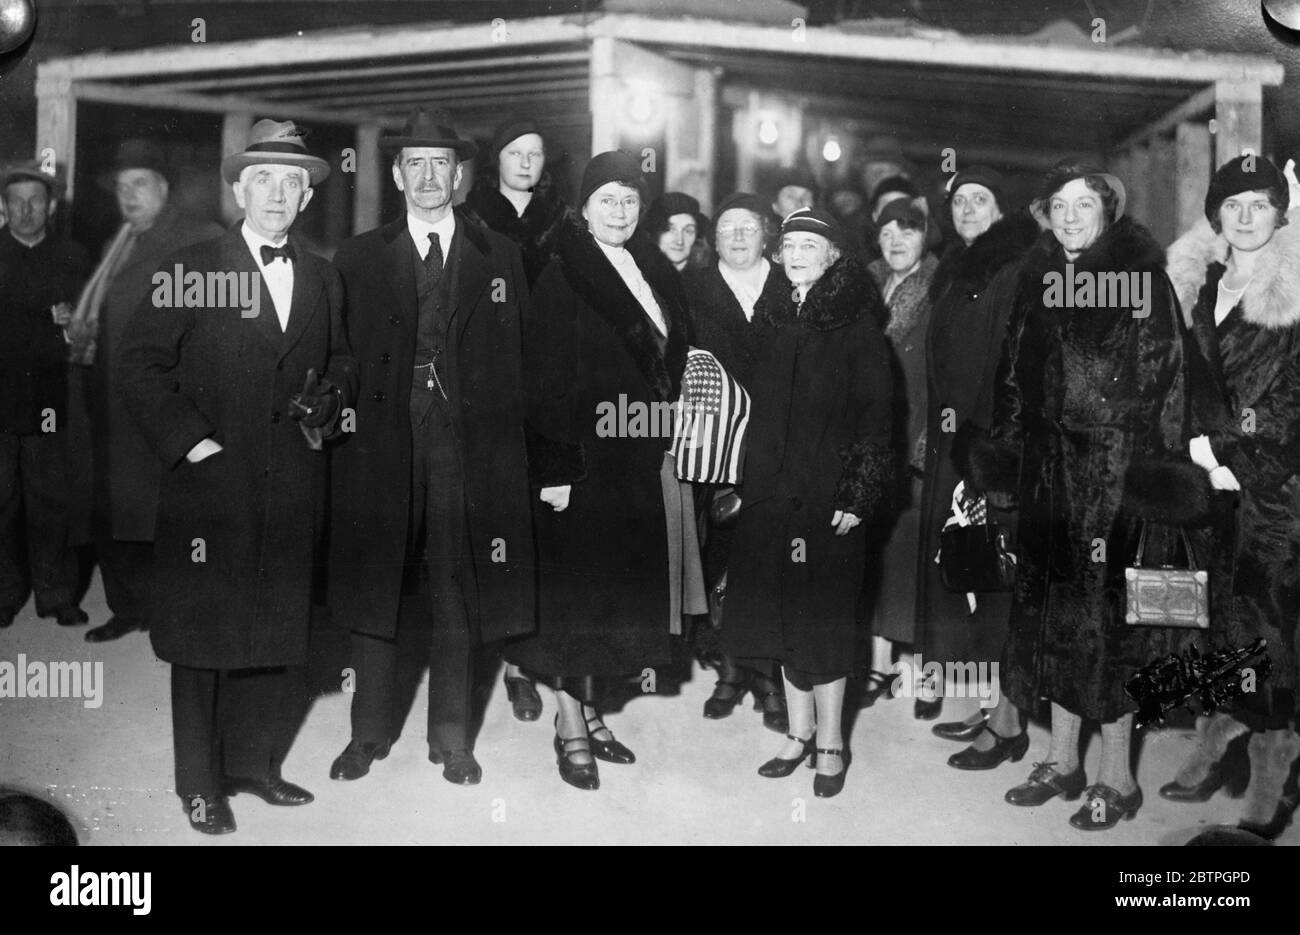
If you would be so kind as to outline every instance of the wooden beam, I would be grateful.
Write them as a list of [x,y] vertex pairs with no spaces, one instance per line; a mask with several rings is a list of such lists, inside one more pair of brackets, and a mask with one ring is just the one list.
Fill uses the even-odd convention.
[[[246,112],[232,112],[225,115],[222,122],[221,151],[222,157],[241,152],[245,149],[253,121],[253,115]],[[221,180],[221,213],[224,225],[229,226],[242,216],[242,211],[236,204],[232,187]]]
[[382,128],[377,124],[364,124],[357,127],[355,144],[356,152],[356,167],[353,200],[353,218],[352,231],[354,235],[373,229],[379,225],[382,205],[382,185],[388,174],[386,161],[380,156],[379,141]]
[[[579,78],[544,82],[539,81],[513,88],[496,87],[482,88],[468,88],[458,91],[432,92],[427,88],[381,93],[359,92],[338,94],[327,99],[336,100],[348,110],[355,111],[376,104],[428,101],[431,97],[455,110],[455,106],[458,102],[482,99],[495,99],[507,102],[520,97],[559,95],[574,92],[584,97],[588,84],[588,79],[585,75]],[[296,106],[293,101],[277,102],[282,109]]]
[[1213,144],[1207,123],[1182,123],[1176,128],[1175,139],[1176,152],[1175,235],[1180,235],[1190,229],[1203,214],[1205,196],[1213,169],[1212,162]]
[[[221,114],[240,112],[279,118],[294,118],[329,124],[355,125],[374,120],[374,115],[366,111],[331,110],[298,103],[269,101],[231,96],[210,96],[169,92],[158,92],[146,87],[130,87],[107,84],[78,82],[73,85],[73,92],[78,99],[104,103]],[[400,119],[393,125],[400,125]]]
[[1215,85],[1216,95],[1215,114],[1212,126],[1215,137],[1215,165],[1219,166],[1249,150],[1260,155],[1262,144],[1262,90],[1259,82],[1243,82],[1221,81]]
[[561,68],[506,70],[432,80],[418,76],[396,81],[357,83],[347,80],[333,84],[267,89],[262,92],[264,100],[282,101],[301,100],[327,100],[331,103],[345,101],[355,94],[368,96],[416,90],[433,99],[442,100],[449,94],[462,89],[468,89],[509,93],[520,84],[526,87],[549,81],[579,80],[585,83],[588,77],[588,70],[585,65],[575,70],[573,66]]
[[1216,91],[1215,86],[1210,86],[1198,92],[1153,122],[1131,134],[1118,144],[1117,149],[1126,149],[1160,135],[1166,134],[1188,121],[1197,119],[1212,113],[1215,107]]
[[41,72],[39,65],[36,85],[37,109],[36,146],[35,157],[45,159],[47,149],[53,153],[55,165],[66,183],[64,199],[70,203],[74,195],[77,126],[76,115],[76,99],[72,92],[71,82],[62,75],[51,75]]

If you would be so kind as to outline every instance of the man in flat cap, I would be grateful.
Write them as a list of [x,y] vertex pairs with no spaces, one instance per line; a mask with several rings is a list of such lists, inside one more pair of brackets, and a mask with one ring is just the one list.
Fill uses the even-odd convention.
[[330,581],[332,616],[353,629],[354,688],[350,743],[331,766],[331,778],[350,780],[366,775],[374,759],[385,757],[401,726],[395,719],[399,630],[408,638],[422,618],[432,626],[427,736],[430,758],[453,784],[477,784],[482,772],[472,752],[471,689],[478,646],[529,632],[534,628],[533,548],[523,422],[520,322],[528,288],[519,250],[505,237],[475,224],[452,202],[474,144],[458,135],[447,112],[422,108],[413,113],[400,134],[380,142],[393,157],[392,176],[407,205],[404,217],[344,242],[333,259],[345,284],[348,332],[362,371],[356,429],[335,452]]
[[291,806],[312,802],[311,793],[281,778],[281,766],[294,730],[308,648],[312,582],[326,506],[326,460],[322,440],[342,431],[341,417],[355,394],[356,366],[347,346],[342,317],[342,285],[330,264],[303,250],[288,231],[330,169],[325,161],[308,153],[294,124],[262,120],[253,126],[247,149],[222,160],[222,172],[246,218],[221,237],[173,253],[153,275],[154,288],[127,325],[117,359],[127,408],[163,467],[154,550],[156,578],[151,638],[157,657],[171,664],[176,785],[193,828],[209,834],[235,830],[226,795],[247,791],[272,805]]
[[[72,303],[90,267],[82,246],[54,235],[49,227],[57,205],[58,182],[37,163],[25,163],[5,169],[0,185],[9,224],[0,232],[0,628],[8,627],[33,591],[38,616],[55,616],[60,625],[84,624],[89,619],[76,605],[76,568],[69,542],[67,436],[67,346],[61,326],[68,323]],[[25,534],[19,527],[25,515]]]
[[146,140],[129,139],[119,145],[112,165],[98,176],[98,186],[115,194],[122,222],[116,234],[106,245],[100,262],[80,295],[70,326],[73,434],[81,451],[74,466],[79,509],[74,509],[74,545],[93,541],[111,619],[85,633],[89,642],[113,640],[150,625],[153,537],[161,473],[155,456],[129,416],[120,393],[120,377],[114,365],[115,351],[127,324],[142,300],[152,291],[151,277],[161,260],[172,251],[218,236],[223,228],[212,222],[187,217],[172,201],[171,172],[160,148]]

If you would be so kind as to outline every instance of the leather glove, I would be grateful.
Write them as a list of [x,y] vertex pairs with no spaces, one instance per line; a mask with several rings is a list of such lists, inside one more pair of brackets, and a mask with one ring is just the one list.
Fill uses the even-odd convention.
[[329,381],[317,377],[316,371],[312,368],[308,370],[302,393],[294,394],[290,401],[291,417],[309,428],[320,428],[330,425],[339,413],[341,407],[339,392]]

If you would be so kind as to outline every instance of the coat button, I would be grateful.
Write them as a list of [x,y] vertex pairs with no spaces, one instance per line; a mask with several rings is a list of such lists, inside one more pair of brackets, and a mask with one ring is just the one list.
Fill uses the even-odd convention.
[[391,324],[395,326],[400,324],[400,317],[395,314],[389,316],[390,325]]
[[281,420],[281,413],[277,411],[273,411],[271,415],[271,421],[274,423],[279,423]]
[[380,357],[380,362],[384,364],[388,364],[391,360],[391,354],[387,352],[383,352]]
[[372,397],[376,402],[382,402],[386,399],[386,395],[383,390],[375,391]]

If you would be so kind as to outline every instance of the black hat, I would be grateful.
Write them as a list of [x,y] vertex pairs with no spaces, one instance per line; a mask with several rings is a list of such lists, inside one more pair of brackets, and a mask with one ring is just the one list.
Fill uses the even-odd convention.
[[786,217],[781,226],[781,235],[796,232],[807,232],[822,235],[838,246],[842,246],[844,241],[844,232],[838,220],[827,210],[814,207],[798,209]]
[[697,227],[697,236],[703,238],[708,237],[709,227],[708,218],[702,214],[698,200],[684,192],[666,192],[652,203],[647,211],[644,227],[651,236],[660,234],[668,230],[670,218],[684,213],[693,217]]
[[30,160],[25,162],[15,163],[5,167],[0,178],[0,190],[12,183],[22,181],[38,181],[44,184],[50,198],[57,198],[62,193],[62,178],[55,172],[44,172],[40,160]]
[[882,195],[893,192],[899,192],[910,198],[916,198],[920,193],[914,182],[906,176],[900,175],[893,175],[881,180],[873,189],[869,197],[869,205],[873,206]]
[[162,151],[156,144],[144,139],[128,139],[119,144],[112,166],[97,177],[97,181],[100,187],[110,191],[115,190],[117,173],[131,169],[150,169],[169,181],[171,177],[170,168]]
[[745,192],[736,192],[725,197],[715,211],[712,224],[716,225],[721,217],[725,212],[734,208],[743,209],[753,212],[765,221],[771,216],[771,206],[756,194]]
[[406,147],[445,148],[454,150],[460,160],[469,160],[477,154],[477,146],[473,141],[461,137],[456,130],[450,112],[444,109],[421,106],[411,112],[399,133],[382,137],[379,142],[380,150],[389,153],[395,153]]
[[593,157],[586,166],[582,175],[578,205],[582,207],[595,190],[608,183],[616,181],[638,190],[643,200],[647,197],[646,185],[637,160],[630,154],[620,150],[614,150],[601,153]]
[[950,204],[953,197],[964,184],[978,184],[986,188],[992,193],[1000,208],[1002,208],[1003,194],[1005,182],[1000,174],[988,166],[977,165],[958,171],[949,181],[946,186],[947,200]]
[[1287,180],[1272,161],[1261,155],[1246,154],[1229,161],[1217,170],[1211,180],[1205,200],[1205,215],[1212,223],[1216,220],[1222,203],[1228,198],[1246,191],[1264,191],[1269,193],[1277,206],[1279,215],[1285,215],[1290,203],[1290,194]]
[[797,187],[802,188],[810,192],[815,203],[819,200],[820,190],[814,179],[795,170],[784,171],[777,176],[771,188],[773,202],[784,188],[791,187]]
[[237,182],[243,169],[255,165],[286,165],[302,168],[309,173],[309,185],[316,186],[330,175],[330,166],[325,160],[309,153],[303,140],[307,132],[291,121],[279,122],[264,118],[255,123],[249,133],[248,142],[244,151],[227,156],[221,163],[222,178],[228,183]]
[[548,141],[542,130],[534,120],[526,118],[512,118],[505,123],[498,127],[494,134],[491,145],[491,155],[493,159],[498,158],[500,153],[509,143],[522,136],[530,134],[535,134],[542,138],[545,147]]
[[928,216],[923,198],[908,198],[904,197],[889,202],[882,210],[875,222],[876,231],[880,231],[891,222],[898,221],[901,227],[909,227],[923,232],[927,232],[928,222]]

